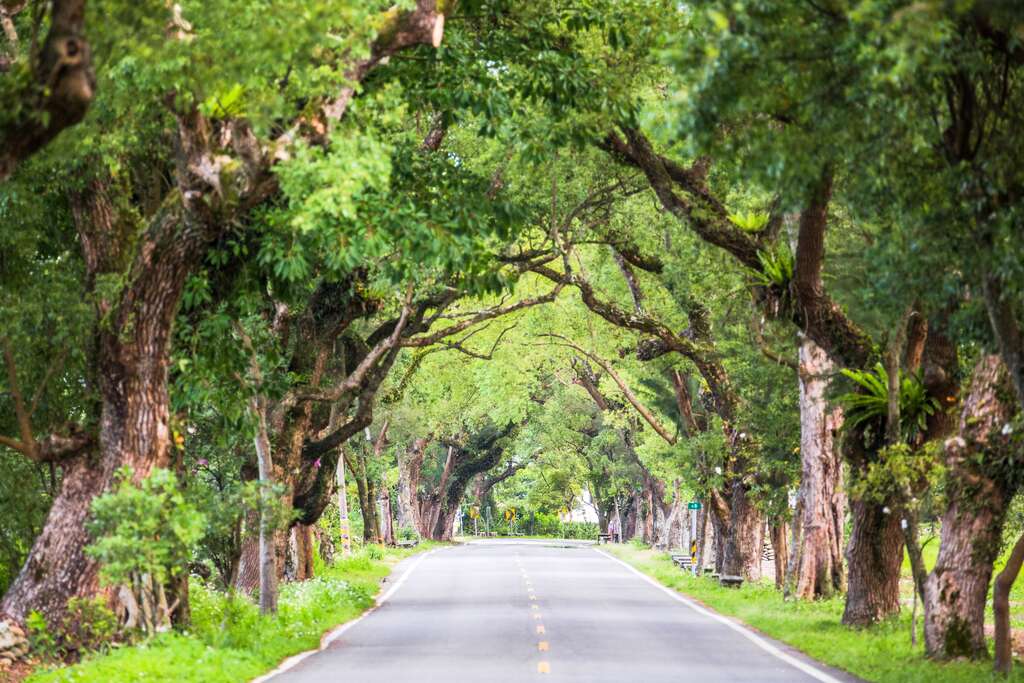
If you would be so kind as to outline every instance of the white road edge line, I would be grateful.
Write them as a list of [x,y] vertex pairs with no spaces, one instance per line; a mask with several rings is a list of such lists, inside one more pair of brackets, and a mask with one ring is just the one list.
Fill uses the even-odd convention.
[[748,629],[732,620],[703,608],[677,592],[667,587],[623,561],[601,550],[594,548],[596,552],[621,565],[648,583],[661,590],[675,600],[682,603],[698,613],[722,623],[746,638],[763,650],[796,668],[822,683],[844,683],[838,679],[786,653]]
[[391,597],[403,584],[410,575],[424,559],[443,548],[436,548],[418,556],[412,563],[390,587],[387,591],[378,597],[373,605],[358,617],[331,630],[322,637],[318,648],[299,653],[286,659],[275,669],[249,682],[252,683],[263,683],[293,668],[310,656],[324,650],[333,642],[373,612]]

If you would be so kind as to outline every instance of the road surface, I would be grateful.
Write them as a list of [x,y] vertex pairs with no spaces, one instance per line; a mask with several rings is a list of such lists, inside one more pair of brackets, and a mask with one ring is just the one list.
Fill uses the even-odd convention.
[[445,549],[406,561],[393,576],[397,585],[380,607],[346,629],[325,648],[271,678],[272,683],[460,683],[546,681],[601,683],[755,682],[759,683],[857,680],[816,663],[786,648],[684,603],[619,562],[589,546],[527,541],[486,541]]

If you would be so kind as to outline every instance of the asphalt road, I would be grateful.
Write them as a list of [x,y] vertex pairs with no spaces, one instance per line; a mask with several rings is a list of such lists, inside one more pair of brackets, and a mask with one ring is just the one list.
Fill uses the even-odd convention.
[[782,646],[681,601],[621,563],[589,547],[522,541],[489,541],[445,549],[407,561],[393,577],[395,583],[385,602],[370,614],[336,634],[328,646],[270,679],[274,683],[431,683],[554,681],[626,683],[673,683],[851,681],[857,680],[814,662]]

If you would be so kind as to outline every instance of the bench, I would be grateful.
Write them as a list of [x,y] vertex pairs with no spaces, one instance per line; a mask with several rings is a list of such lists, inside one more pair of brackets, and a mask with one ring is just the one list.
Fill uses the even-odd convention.
[[740,588],[744,580],[742,576],[728,575],[723,575],[718,579],[721,586],[729,588]]
[[598,544],[606,543],[610,543],[612,538],[612,534],[608,533],[598,533]]
[[687,554],[672,554],[671,557],[672,561],[678,565],[683,568],[687,568],[692,567],[694,563],[692,557]]
[[400,548],[412,548],[418,545],[419,541],[415,539],[411,539],[407,540],[398,540],[395,545]]

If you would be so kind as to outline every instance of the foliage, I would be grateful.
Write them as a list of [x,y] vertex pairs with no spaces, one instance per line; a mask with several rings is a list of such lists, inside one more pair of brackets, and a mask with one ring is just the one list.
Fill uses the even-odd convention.
[[[882,434],[888,414],[888,390],[889,374],[881,363],[876,363],[873,370],[842,369],[842,374],[852,380],[860,387],[860,391],[844,393],[836,399],[844,405],[846,424],[851,428],[859,428],[874,425]],[[940,410],[940,403],[935,397],[929,396],[919,376],[907,375],[900,370],[898,378],[899,387],[900,433],[904,441],[911,442],[926,429],[928,418]]]
[[173,472],[158,468],[136,485],[132,480],[132,470],[124,467],[119,474],[119,483],[114,491],[94,499],[91,506],[93,517],[89,529],[95,540],[87,549],[88,554],[102,563],[101,577],[108,585],[129,584],[138,576],[149,575],[157,582],[164,583],[184,572],[193,548],[202,535],[206,519],[185,497]]
[[787,293],[794,274],[794,256],[788,247],[784,245],[771,250],[762,250],[758,252],[758,259],[761,266],[760,270],[749,269],[748,273],[752,282],[758,286],[778,288],[782,293]]
[[95,541],[86,548],[86,553],[101,563],[100,577],[105,586],[122,586],[129,614],[127,628],[141,628],[149,635],[170,627],[170,618],[179,601],[168,602],[164,585],[185,573],[195,545],[203,535],[206,518],[186,499],[173,472],[158,467],[137,484],[132,479],[132,469],[125,467],[118,472],[118,482],[114,491],[95,498],[91,504],[92,518],[87,526]]
[[941,443],[931,442],[921,448],[913,449],[906,444],[898,444],[881,449],[877,460],[870,463],[851,485],[850,496],[883,504],[895,499],[900,500],[907,498],[907,504],[914,505],[919,501],[915,497],[931,491],[929,503],[942,510],[942,500],[935,500],[935,493],[939,490],[945,471],[941,463]]
[[118,621],[103,597],[88,598],[73,598],[69,601],[67,612],[55,623],[49,623],[39,612],[32,612],[26,620],[30,644],[34,653],[46,660],[66,661],[75,660],[89,653],[106,651],[118,630]]

